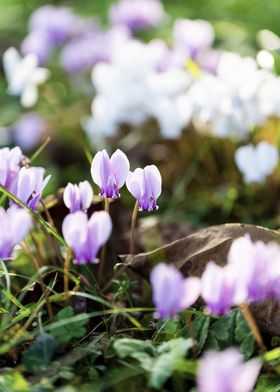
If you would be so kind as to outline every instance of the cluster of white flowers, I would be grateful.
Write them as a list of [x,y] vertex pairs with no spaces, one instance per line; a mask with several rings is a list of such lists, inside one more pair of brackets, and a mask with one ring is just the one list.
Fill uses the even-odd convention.
[[280,116],[280,79],[268,70],[258,68],[257,63],[252,57],[242,57],[237,54],[225,52],[221,53],[219,63],[215,74],[197,69],[197,75],[186,67],[179,67],[174,63],[166,69],[159,71],[164,61],[166,53],[163,49],[160,42],[155,41],[145,44],[135,40],[129,40],[113,56],[111,63],[100,63],[93,69],[92,76],[93,83],[96,93],[92,106],[92,119],[86,123],[87,130],[91,136],[111,136],[117,133],[120,124],[124,123],[137,126],[147,119],[152,117],[158,121],[163,137],[172,138],[178,137],[183,129],[192,121],[196,127],[203,130],[210,129],[213,134],[220,137],[234,137],[238,139],[245,139],[253,128],[266,122],[269,116]]

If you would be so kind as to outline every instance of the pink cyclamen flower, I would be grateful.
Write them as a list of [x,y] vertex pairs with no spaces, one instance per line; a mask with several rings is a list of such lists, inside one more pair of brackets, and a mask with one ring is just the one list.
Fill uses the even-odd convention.
[[279,287],[280,277],[280,247],[275,243],[270,243],[266,244],[261,241],[253,242],[248,234],[233,241],[229,252],[228,259],[228,264],[237,271],[239,276],[238,280],[240,285],[243,284],[247,291],[247,297],[248,301],[262,300],[274,294],[276,287]]
[[15,147],[11,149],[5,148],[0,149],[0,184],[9,190],[13,182],[19,173],[21,161],[22,161],[23,157],[22,151],[19,147]]
[[174,318],[177,313],[189,307],[195,303],[200,294],[200,279],[195,277],[185,278],[174,266],[161,263],[152,270],[150,279],[151,281],[153,292],[153,301],[156,306],[156,317],[161,318]]
[[30,215],[27,211],[22,209],[18,209],[14,206],[5,211],[1,206],[0,209],[0,233],[1,231],[0,240],[0,259],[7,259],[11,258],[15,246],[24,239],[24,238],[28,233],[30,229],[32,221]]
[[67,215],[63,221],[62,230],[66,243],[73,249],[77,263],[83,264],[88,263],[98,263],[97,255],[100,249],[107,241],[111,235],[112,227],[112,222],[110,216],[106,211],[94,212],[89,220],[87,216],[84,212],[79,211],[72,214]]
[[99,186],[100,190],[100,196],[104,198],[116,198],[120,197],[119,189],[123,186],[126,180],[127,176],[129,172],[130,165],[128,160],[126,156],[122,151],[118,149],[112,155],[110,159],[106,150],[99,151],[95,156],[92,163],[91,170],[91,174],[94,182]]
[[27,168],[22,167],[19,172],[16,180],[13,184],[11,188],[11,192],[20,200],[33,210],[35,210],[42,196],[42,193],[48,182],[51,176],[50,175],[43,179],[45,169],[38,167]]
[[210,261],[207,265],[205,270],[201,278],[202,289],[201,290],[201,295],[207,306],[209,312],[222,315],[227,313],[232,306],[241,304],[247,299],[247,293],[243,284],[238,279],[238,271],[230,266],[221,267]]
[[109,11],[109,17],[112,24],[124,25],[133,31],[136,31],[158,26],[164,21],[165,17],[165,13],[162,5],[159,0],[122,0],[116,4],[112,5]]
[[158,169],[155,165],[150,165],[143,168],[145,169],[137,168],[134,172],[130,172],[128,176],[126,181],[126,185],[130,193],[135,197],[138,202],[140,211],[152,211],[158,209],[157,200],[161,193],[162,181],[161,175]]
[[211,351],[205,354],[201,360],[199,366],[197,378],[197,383],[199,392],[251,392],[253,389],[262,365],[258,359],[253,359],[244,363],[241,353],[236,348],[231,348],[221,352],[217,352]]
[[70,183],[65,188],[63,197],[65,205],[69,208],[71,213],[81,210],[86,212],[86,211],[90,206],[93,200],[93,191],[91,186],[88,181],[84,181],[77,184],[79,185]]

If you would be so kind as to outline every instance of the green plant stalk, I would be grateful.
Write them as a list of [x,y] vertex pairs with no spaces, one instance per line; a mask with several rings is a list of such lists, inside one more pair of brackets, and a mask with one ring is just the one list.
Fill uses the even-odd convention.
[[[105,266],[106,260],[106,243],[102,248],[101,252],[99,268],[98,275],[99,278],[99,282],[102,282],[104,277]],[[109,213],[110,209],[110,200],[109,198],[105,198],[105,202],[104,211],[108,213]]]
[[30,162],[32,162],[37,159],[37,158],[42,152],[50,142],[52,138],[48,137],[47,138],[43,144],[37,149],[31,157],[30,160]]
[[67,251],[64,263],[64,287],[65,301],[67,305],[69,302],[69,276],[71,257],[72,252],[71,248],[68,248]]
[[21,245],[26,254],[29,256],[34,268],[34,270],[38,272],[39,283],[45,299],[48,312],[51,322],[54,322],[55,319],[53,310],[51,304],[49,300],[47,290],[46,292],[45,285],[43,279],[43,278],[40,272],[40,268],[37,261],[32,252],[28,244],[24,241],[23,241]]

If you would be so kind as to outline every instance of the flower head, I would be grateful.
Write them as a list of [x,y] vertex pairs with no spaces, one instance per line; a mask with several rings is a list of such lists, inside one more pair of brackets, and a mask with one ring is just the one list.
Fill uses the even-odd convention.
[[201,283],[202,287],[201,291],[201,295],[207,306],[209,312],[222,315],[227,313],[232,306],[240,304],[246,300],[247,293],[243,284],[240,284],[238,277],[238,271],[230,266],[220,267],[213,262],[209,262],[201,278]]
[[15,147],[11,149],[5,148],[0,149],[0,184],[9,190],[13,182],[17,176],[19,172],[20,168],[20,164],[23,158],[22,150],[18,147]]
[[261,241],[252,242],[248,234],[233,241],[228,256],[228,264],[238,272],[238,277],[239,285],[244,285],[247,292],[247,300],[249,301],[262,300],[274,294],[275,287],[279,287],[280,275],[280,247],[275,243],[270,243],[266,244]]
[[100,249],[107,241],[111,234],[112,228],[112,224],[110,216],[106,211],[94,212],[89,220],[87,216],[84,212],[79,211],[72,214],[67,215],[63,221],[62,230],[65,240],[69,246],[73,249],[77,262],[82,264],[87,263],[98,263],[97,256]]
[[37,102],[38,96],[38,91],[37,86],[45,82],[48,77],[49,73],[47,69],[38,67],[38,60],[35,54],[29,54],[22,58],[19,54],[16,49],[12,47],[5,51],[3,58],[3,64],[8,83],[8,92],[12,95],[21,96],[21,105],[27,108],[32,107]]
[[12,184],[11,191],[15,196],[33,210],[35,210],[42,196],[43,191],[47,184],[51,176],[50,175],[43,179],[45,169],[38,167],[27,168],[22,167],[19,172],[15,182]]
[[93,198],[93,191],[91,186],[88,181],[84,181],[77,184],[79,185],[70,183],[65,188],[63,197],[65,205],[69,208],[71,213],[81,210],[85,212],[90,206],[92,202]]
[[0,259],[7,259],[11,258],[15,245],[22,241],[27,234],[31,226],[32,221],[30,214],[26,210],[20,209],[20,210],[13,206],[6,211],[0,206],[0,230],[1,234],[0,239]]
[[91,170],[91,174],[94,182],[99,186],[100,190],[100,196],[104,198],[116,198],[120,197],[119,190],[124,184],[126,180],[129,170],[130,165],[128,160],[126,156],[122,151],[118,149],[112,155],[110,159],[106,150],[99,151],[95,156],[92,163]]
[[131,29],[132,31],[136,31],[158,26],[160,24],[161,24],[165,17],[165,13],[163,8],[161,2],[157,0],[121,0],[120,2],[111,6],[109,13],[110,21],[114,24],[119,24],[124,25]]
[[46,63],[53,50],[53,44],[48,34],[43,30],[34,30],[24,39],[21,45],[21,53],[25,56],[29,54],[35,54],[37,58],[40,65]]
[[66,41],[71,35],[76,25],[77,25],[78,19],[71,9],[66,7],[57,7],[49,5],[45,5],[37,9],[32,15],[29,23],[29,27],[31,31],[41,31],[45,32],[48,36],[49,40],[55,45],[59,45]]
[[260,371],[261,365],[260,361],[257,359],[253,359],[245,363],[243,362],[243,358],[240,352],[237,349],[231,348],[221,352],[210,351],[204,355],[200,362],[197,378],[197,383],[199,392],[251,392],[253,389]]
[[244,181],[247,183],[263,183],[268,175],[269,175],[273,172],[277,165],[279,160],[279,156],[278,149],[274,146],[265,141],[261,141],[263,142],[258,143],[256,147],[252,145],[243,146],[237,149],[235,155],[235,161],[238,168],[244,176]]
[[138,202],[140,211],[152,211],[158,208],[157,204],[157,200],[161,193],[162,180],[160,173],[158,169],[155,165],[150,165],[143,168],[145,169],[137,168],[134,172],[130,172],[128,176],[126,181],[126,185],[130,193],[135,197]]
[[156,316],[160,318],[174,318],[176,314],[194,304],[200,295],[200,279],[195,277],[185,278],[183,276],[175,267],[171,265],[169,266],[165,264],[158,264],[152,271],[150,276],[153,292],[153,300],[156,306]]
[[192,58],[195,58],[198,53],[207,49],[211,46],[214,40],[214,31],[212,25],[206,21],[201,20],[177,19],[175,23],[174,28],[174,39],[176,48],[182,51]]
[[29,112],[21,117],[19,121],[11,127],[13,133],[13,137],[16,143],[24,150],[31,150],[39,143],[41,139],[46,125],[43,119],[37,113],[33,112]]

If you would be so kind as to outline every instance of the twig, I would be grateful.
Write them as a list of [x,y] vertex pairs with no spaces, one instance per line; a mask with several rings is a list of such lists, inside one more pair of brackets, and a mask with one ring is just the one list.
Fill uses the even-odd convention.
[[246,304],[242,304],[238,306],[242,312],[245,319],[246,319],[247,323],[251,330],[255,339],[255,340],[259,347],[262,352],[264,352],[266,351],[266,347],[264,343],[261,335],[257,325],[254,318],[253,317]]
[[137,219],[139,206],[138,201],[136,201],[135,204],[132,216],[131,224],[130,241],[130,254],[133,255],[135,254],[135,232]]

